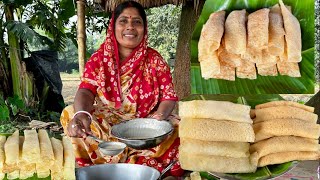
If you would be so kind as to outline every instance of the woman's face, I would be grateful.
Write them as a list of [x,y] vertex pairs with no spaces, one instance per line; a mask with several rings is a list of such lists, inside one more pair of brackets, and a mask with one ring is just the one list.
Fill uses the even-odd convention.
[[131,7],[123,10],[124,11],[120,14],[115,23],[115,33],[116,39],[119,45],[125,48],[133,49],[137,46],[139,45],[143,38],[144,34],[144,25],[143,20],[139,14],[138,10],[135,8]]

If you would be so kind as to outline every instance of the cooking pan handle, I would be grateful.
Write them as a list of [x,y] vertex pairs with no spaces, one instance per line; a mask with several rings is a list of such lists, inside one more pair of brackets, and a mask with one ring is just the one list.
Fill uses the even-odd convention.
[[158,179],[159,180],[161,180],[163,175],[169,170],[170,170],[175,163],[177,163],[178,160],[174,160],[172,161],[171,161],[167,167],[162,171]]

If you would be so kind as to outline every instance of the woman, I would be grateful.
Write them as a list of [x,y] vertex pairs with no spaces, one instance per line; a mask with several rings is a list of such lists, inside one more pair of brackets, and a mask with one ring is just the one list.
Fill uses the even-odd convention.
[[[177,117],[170,115],[178,99],[174,90],[169,67],[159,53],[147,46],[147,25],[146,16],[143,7],[139,4],[133,1],[128,1],[119,5],[115,10],[111,19],[108,27],[106,40],[101,46],[99,50],[95,52],[86,64],[84,73],[78,90],[75,97],[74,105],[66,107],[62,113],[61,120],[62,125],[66,134],[71,137],[75,148],[76,160],[80,166],[95,164],[124,162],[148,165],[154,167],[160,171],[168,165],[172,160],[176,160],[178,156],[177,152],[179,144],[179,140],[176,125],[174,132],[171,137],[156,147],[146,150],[136,150],[129,148],[125,150],[122,154],[115,156],[103,156],[99,151],[97,147],[97,142],[85,136],[92,134],[107,141],[117,141],[109,135],[111,126],[125,120],[141,117],[152,117],[159,120],[171,119],[173,124],[177,124]],[[179,176],[183,173],[178,162],[171,168],[171,174]]]

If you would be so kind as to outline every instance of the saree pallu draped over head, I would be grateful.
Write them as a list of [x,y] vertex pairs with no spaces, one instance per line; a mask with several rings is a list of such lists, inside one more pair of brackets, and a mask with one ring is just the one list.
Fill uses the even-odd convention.
[[[121,62],[119,61],[118,46],[115,36],[114,27],[114,14],[108,26],[106,40],[87,62],[84,71],[79,88],[89,89],[96,97],[96,102],[92,113],[93,119],[90,127],[94,135],[101,139],[108,141],[118,141],[110,135],[112,125],[120,123],[121,121],[141,117],[146,117],[151,113],[156,110],[157,105],[164,100],[168,100],[177,101],[178,99],[174,90],[169,67],[159,53],[151,48],[147,47],[147,29],[145,24],[144,37],[140,44],[132,51],[131,55]],[[178,160],[178,153],[179,139],[176,125],[173,135],[158,146],[147,150],[135,150],[128,147],[122,154],[115,156],[105,156],[100,153],[98,149],[97,142],[89,138],[72,138],[75,151],[77,165],[84,166],[95,164],[125,162],[142,164],[154,167],[160,171],[164,168],[173,160]],[[66,134],[68,124],[71,120],[74,110],[73,106],[68,106],[63,110],[60,120]],[[179,175],[183,172],[178,161],[171,170],[172,174]],[[177,116],[170,115],[169,119],[176,124],[179,119]]]

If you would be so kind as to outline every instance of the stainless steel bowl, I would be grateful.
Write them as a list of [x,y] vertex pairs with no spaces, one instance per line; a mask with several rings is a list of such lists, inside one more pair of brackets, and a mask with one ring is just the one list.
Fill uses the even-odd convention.
[[160,176],[160,172],[157,170],[153,168],[146,166],[135,164],[116,163],[118,164],[104,164],[91,166],[80,168],[76,170],[76,179],[81,180],[134,180],[157,180]]
[[138,119],[129,120],[113,126],[111,130],[111,134],[129,147],[136,149],[146,149],[154,147],[158,145],[165,139],[173,132],[173,128],[170,122],[166,121],[160,121],[155,119],[149,118],[136,118]]

